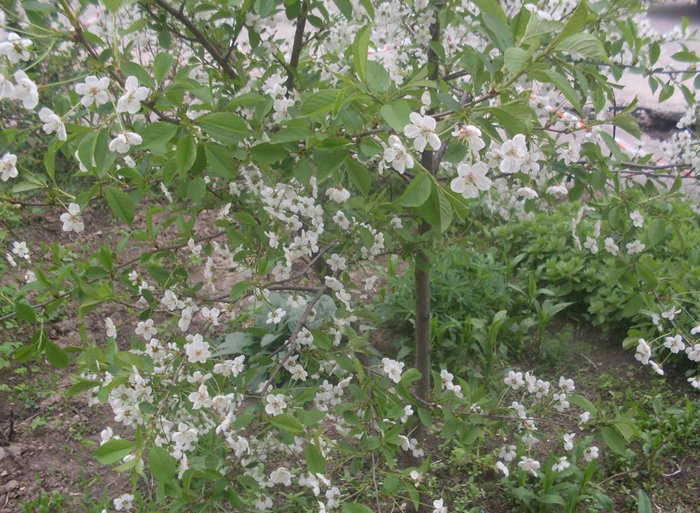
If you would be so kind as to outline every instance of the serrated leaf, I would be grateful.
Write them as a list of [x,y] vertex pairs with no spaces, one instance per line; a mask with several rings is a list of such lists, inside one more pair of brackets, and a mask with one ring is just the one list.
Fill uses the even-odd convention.
[[187,194],[189,199],[195,203],[200,202],[204,196],[206,192],[206,183],[203,177],[197,177],[190,181],[187,188]]
[[326,416],[326,412],[316,409],[318,408],[314,408],[306,412],[303,419],[302,423],[306,426],[313,428],[317,426],[320,421]]
[[222,112],[211,114],[198,118],[197,122],[208,135],[226,144],[238,142],[243,136],[251,134],[247,123],[239,116],[231,113]]
[[393,129],[399,132],[403,132],[404,128],[410,123],[409,117],[411,113],[411,109],[407,102],[403,101],[398,101],[390,105],[385,105],[380,109],[380,113],[385,122]]
[[347,158],[345,161],[345,166],[349,179],[362,194],[366,198],[369,194],[371,180],[369,172],[365,166],[353,158]]
[[36,312],[32,306],[26,303],[20,302],[15,302],[15,311],[17,314],[17,318],[25,322],[33,323],[37,321],[37,317]]
[[160,482],[169,482],[173,480],[177,469],[175,458],[166,450],[160,447],[153,446],[149,452],[148,460],[150,472]]
[[95,458],[101,463],[105,465],[110,465],[122,460],[126,456],[131,453],[135,446],[130,441],[122,439],[112,439],[99,447],[95,453]]
[[153,73],[157,83],[160,84],[175,63],[175,58],[169,53],[165,52],[161,52],[155,57],[153,65]]
[[122,4],[122,0],[104,0],[104,4],[107,9],[113,13],[118,11]]
[[569,402],[587,411],[593,415],[595,415],[597,411],[596,407],[593,403],[583,396],[577,394],[568,398]]
[[343,513],[372,513],[372,510],[368,507],[362,504],[358,503],[349,503],[345,502],[343,505]]
[[430,196],[432,187],[432,183],[427,174],[421,172],[415,176],[404,192],[401,197],[396,200],[396,204],[406,207],[418,207],[427,201]]
[[482,17],[484,22],[483,27],[484,30],[489,39],[495,44],[502,53],[508,48],[513,47],[515,44],[512,35],[505,22],[498,17],[488,12],[482,12]]
[[608,57],[600,40],[591,34],[575,34],[564,39],[558,43],[556,47],[558,51],[563,51],[602,61],[607,61]]
[[442,234],[448,229],[451,224],[453,220],[453,210],[451,204],[449,200],[445,195],[442,189],[440,187],[439,192],[440,220],[440,230]]
[[573,12],[558,37],[564,39],[575,34],[579,34],[586,25],[588,14],[588,9],[586,0],[582,0]]
[[285,431],[292,433],[303,433],[304,429],[300,421],[296,417],[288,413],[284,413],[279,415],[273,416],[268,419],[271,424]]
[[339,89],[330,89],[328,90],[321,90],[310,95],[302,101],[301,110],[302,115],[307,116],[312,116],[328,112],[333,109],[336,100],[341,92]]
[[197,153],[196,143],[193,136],[189,133],[180,139],[177,145],[175,157],[177,172],[182,176],[191,169],[196,159]]
[[560,31],[565,26],[562,22],[550,20],[544,20],[540,19],[535,15],[531,15],[524,35],[522,40],[524,41],[547,34]]
[[61,348],[53,342],[47,341],[45,347],[45,355],[47,359],[51,365],[57,368],[63,368],[68,367],[69,363],[69,358],[67,353]]
[[357,32],[353,46],[353,62],[355,71],[363,82],[367,83],[367,61],[371,26],[367,25]]
[[656,218],[652,223],[649,228],[649,242],[651,246],[656,245],[661,242],[666,238],[666,224],[664,220],[660,218]]
[[218,144],[210,143],[205,146],[205,152],[207,159],[207,165],[213,174],[225,178],[230,179],[236,176],[236,170],[234,162],[229,151],[224,147]]
[[86,391],[102,385],[102,381],[89,380],[85,380],[78,377],[78,382],[71,386],[63,395],[67,398],[71,398],[76,396]]
[[413,368],[409,368],[409,369],[402,373],[401,379],[401,383],[405,385],[412,383],[421,379],[422,375],[417,369]]
[[105,197],[113,213],[128,225],[131,226],[133,222],[135,214],[135,205],[129,196],[121,190],[114,187],[108,187],[105,191]]
[[478,8],[482,14],[486,13],[490,14],[499,20],[504,24],[508,23],[507,22],[506,14],[496,0],[471,0]]
[[[177,125],[164,122],[156,122],[145,126],[140,132],[143,141],[139,148],[145,150],[155,150],[159,153],[164,153],[166,143],[174,137],[178,130]],[[79,150],[79,153],[84,164],[87,166],[87,164]]]
[[635,138],[640,139],[641,135],[641,130],[636,120],[629,114],[625,115],[617,116],[613,118],[613,123],[626,131],[635,137]]
[[320,449],[316,444],[309,442],[306,447],[305,456],[308,470],[312,474],[324,474],[326,470],[326,461]]
[[254,284],[250,281],[242,281],[235,284],[231,287],[230,299],[234,301],[240,298],[249,291]]
[[270,139],[272,143],[281,143],[296,142],[307,139],[313,135],[311,131],[305,128],[289,127],[281,130],[273,134]]
[[519,73],[526,65],[530,57],[530,53],[521,48],[514,47],[506,49],[504,56],[504,62],[507,70],[514,75]]

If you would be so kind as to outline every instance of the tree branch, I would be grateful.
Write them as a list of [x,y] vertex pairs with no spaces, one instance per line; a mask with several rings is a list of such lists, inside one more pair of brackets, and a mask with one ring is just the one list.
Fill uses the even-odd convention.
[[[154,4],[168,13],[188,29],[193,35],[196,40],[212,57],[227,75],[232,79],[237,79],[237,74],[233,68],[229,65],[228,60],[209,40],[203,32],[198,29],[185,13],[178,10],[169,5],[163,0],[155,0]],[[146,6],[142,2],[141,5]]]
[[297,68],[304,41],[303,39],[308,9],[308,5],[306,0],[301,0],[301,7],[300,12],[297,18],[295,34],[292,52],[289,65],[287,69],[287,74],[288,74],[286,83],[287,93],[290,95],[294,87],[295,75]]

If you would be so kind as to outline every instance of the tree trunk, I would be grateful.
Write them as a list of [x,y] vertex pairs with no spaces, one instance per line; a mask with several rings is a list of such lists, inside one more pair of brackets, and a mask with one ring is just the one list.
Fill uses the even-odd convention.
[[[430,260],[425,251],[419,249],[415,256],[415,269],[414,276],[415,292],[416,322],[415,326],[416,334],[416,356],[415,366],[421,373],[421,378],[416,387],[416,396],[427,402],[431,391],[431,340],[430,325],[431,319],[430,296]],[[439,166],[439,161],[443,152],[439,152],[437,160],[432,151],[425,149],[421,156],[421,165],[435,177]],[[427,53],[428,63],[433,66],[430,77],[431,80],[439,80],[439,57],[430,46]],[[431,28],[431,40],[439,43],[441,35],[439,18],[436,16]],[[427,222],[423,221],[419,228],[419,234],[424,235],[432,228]],[[423,426],[420,422],[416,431],[416,439],[421,440],[423,433]],[[438,11],[443,4],[437,4]]]

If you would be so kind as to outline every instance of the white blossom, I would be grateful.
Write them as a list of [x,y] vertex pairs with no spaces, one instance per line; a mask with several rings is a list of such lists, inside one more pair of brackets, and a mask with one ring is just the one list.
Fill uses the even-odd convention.
[[78,233],[84,230],[84,224],[79,215],[81,210],[79,205],[75,203],[70,203],[68,206],[68,212],[61,215],[60,219],[63,223],[63,231],[68,231],[66,232],[74,231]]
[[85,78],[85,82],[76,85],[75,88],[76,93],[82,96],[81,100],[81,104],[86,107],[90,107],[93,103],[97,106],[107,103],[109,100],[108,90],[110,83],[109,78],[105,77],[99,79],[95,76],[91,75]]
[[417,151],[422,152],[428,143],[434,151],[440,149],[441,141],[435,132],[436,124],[436,120],[429,116],[423,116],[418,113],[413,112],[409,116],[411,123],[404,127],[404,132],[407,138],[414,139],[414,147]]
[[130,114],[137,114],[141,108],[141,102],[147,99],[150,91],[145,87],[139,87],[139,83],[137,78],[133,76],[129,76],[126,80],[124,88],[125,88],[125,92],[118,100],[115,112],[122,113],[126,112]]

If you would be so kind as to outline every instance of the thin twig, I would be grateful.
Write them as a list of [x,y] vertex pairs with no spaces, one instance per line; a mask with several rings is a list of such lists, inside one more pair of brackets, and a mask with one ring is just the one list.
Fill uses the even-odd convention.
[[[237,75],[235,71],[229,64],[226,57],[213,45],[203,32],[201,32],[185,13],[175,9],[162,0],[155,0],[154,4],[171,15],[189,30],[194,36],[197,41],[212,57],[221,67],[224,72],[232,79],[236,79]],[[142,3],[140,5],[146,5]]]
[[[69,290],[56,296],[51,299],[35,305],[31,305],[32,309],[36,310],[47,306],[55,302],[70,296],[78,287],[77,285]],[[188,246],[187,242],[175,245],[167,246],[159,248],[157,246],[153,253],[171,250],[176,250]],[[114,273],[137,262],[141,259],[141,256],[130,259],[114,268]],[[215,234],[203,237],[195,241],[195,243],[209,240],[223,236],[226,232],[220,232]],[[13,312],[0,317],[0,322],[15,317],[18,313]],[[84,283],[91,284],[98,280],[98,278],[88,280]]]
[[285,357],[281,360],[260,392],[261,396],[267,393],[269,387],[286,362],[291,356],[295,349],[296,340],[301,329],[304,325],[316,303],[317,303],[328,288],[325,284],[319,289],[317,293],[308,304],[292,333],[289,340],[282,346],[290,348]]

